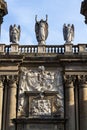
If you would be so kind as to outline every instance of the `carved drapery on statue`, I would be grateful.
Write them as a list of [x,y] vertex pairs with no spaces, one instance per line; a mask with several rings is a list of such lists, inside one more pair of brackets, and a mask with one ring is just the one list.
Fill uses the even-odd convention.
[[18,43],[19,39],[20,41],[20,37],[21,29],[19,24],[18,27],[14,24],[14,26],[10,25],[9,30],[9,32],[10,42],[14,43]]
[[[44,66],[39,66],[38,69],[32,69],[22,68],[21,70],[19,86],[19,91],[18,108],[18,116],[25,116],[25,110],[27,105],[27,101],[24,93],[26,92],[24,91],[31,92],[39,92],[39,94],[35,96],[33,94],[31,105],[31,113],[32,111],[34,115],[53,115],[51,114],[55,111],[56,115],[59,115],[63,117],[64,113],[64,109],[63,96],[63,91],[62,76],[61,72],[59,70],[51,71],[47,71]],[[49,93],[49,92],[54,93],[56,93],[52,95],[51,97]],[[55,109],[56,107],[56,112],[54,109],[52,111],[52,105]],[[47,95],[43,95],[44,92],[48,93]]]
[[37,16],[35,17],[36,23],[35,24],[35,28],[36,38],[40,46],[41,45],[45,45],[45,40],[47,39],[48,33],[48,25],[47,20],[47,16],[46,14],[46,18],[45,22],[42,18],[40,21],[37,21]]
[[73,42],[74,36],[74,25],[72,24],[73,25],[67,24],[69,25],[64,24],[63,27],[63,33],[64,39],[66,42],[67,43],[71,43],[72,40]]

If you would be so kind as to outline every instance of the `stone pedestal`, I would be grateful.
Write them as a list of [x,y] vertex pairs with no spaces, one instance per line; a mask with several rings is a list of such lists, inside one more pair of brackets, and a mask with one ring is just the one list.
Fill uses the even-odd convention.
[[63,54],[72,54],[73,53],[72,46],[74,44],[70,43],[65,43],[65,53]]
[[19,54],[19,45],[17,44],[11,44],[11,50],[10,54],[13,54],[11,55],[15,54]]
[[74,94],[74,88],[72,76],[67,75],[66,77],[65,75],[65,115],[67,119],[66,124],[65,123],[66,130],[75,130],[75,109]]
[[79,54],[87,54],[86,45],[87,44],[81,44],[77,45],[79,46]]
[[46,50],[45,45],[38,45],[38,53],[46,53]]
[[79,87],[79,107],[80,121],[80,130],[86,130],[87,128],[87,77],[83,76],[80,78]]
[[3,85],[1,79],[0,81],[0,130],[1,130],[2,124],[2,112],[3,100]]
[[15,130],[15,126],[12,122],[12,119],[15,118],[16,118],[16,96],[17,92],[16,94],[17,87],[16,82],[14,79],[10,79],[8,83],[9,83],[9,115],[8,119],[9,117],[8,122],[8,129],[6,130]]
[[5,54],[5,44],[0,44],[0,54]]

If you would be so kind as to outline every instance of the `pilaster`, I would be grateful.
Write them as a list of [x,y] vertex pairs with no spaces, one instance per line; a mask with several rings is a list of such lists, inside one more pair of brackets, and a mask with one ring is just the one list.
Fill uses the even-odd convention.
[[75,109],[74,94],[74,86],[73,79],[74,77],[70,75],[66,75],[64,76],[65,84],[65,115],[67,119],[66,124],[65,123],[66,130],[75,130]]
[[79,81],[79,106],[80,120],[80,130],[86,130],[87,128],[87,75],[85,76],[86,75],[82,75],[78,77]]

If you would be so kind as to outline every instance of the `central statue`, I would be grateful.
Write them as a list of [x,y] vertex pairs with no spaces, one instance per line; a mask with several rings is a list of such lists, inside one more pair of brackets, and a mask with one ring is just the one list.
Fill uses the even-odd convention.
[[46,14],[46,18],[45,22],[42,18],[40,21],[37,21],[37,16],[36,14],[35,21],[36,21],[35,26],[36,39],[37,39],[39,45],[45,45],[45,40],[47,39],[48,33],[48,25],[47,20],[47,16]]

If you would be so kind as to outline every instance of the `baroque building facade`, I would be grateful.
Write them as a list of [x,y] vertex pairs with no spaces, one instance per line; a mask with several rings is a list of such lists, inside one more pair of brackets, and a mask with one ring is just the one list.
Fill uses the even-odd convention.
[[[64,24],[63,28],[63,32],[65,43],[62,45],[46,45],[46,41],[48,34],[48,24],[47,22],[48,18],[46,14],[46,20],[42,20],[38,21],[36,15],[35,20],[36,21],[35,28],[36,38],[38,42],[38,45],[19,45],[18,43],[20,39],[21,27],[14,24],[14,26],[11,25],[9,29],[10,45],[0,44],[0,130],[58,130],[87,130],[87,109],[86,111],[87,105],[87,44],[79,44],[75,45],[72,43],[74,36],[74,25],[67,24],[69,25]],[[7,9],[2,17],[7,13]],[[1,0],[1,4],[5,2]],[[6,10],[2,8],[2,12]],[[7,6],[2,6],[3,8]]]
[[14,130],[37,130],[35,129],[45,130],[49,129],[54,130],[87,130],[87,91],[87,57],[86,44],[81,44],[75,45],[71,44],[57,45],[21,45],[12,43],[11,45],[0,44],[0,130],[9,130],[7,129]]

